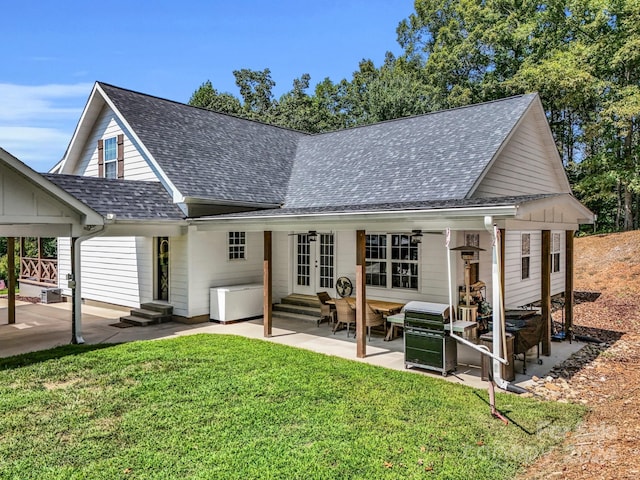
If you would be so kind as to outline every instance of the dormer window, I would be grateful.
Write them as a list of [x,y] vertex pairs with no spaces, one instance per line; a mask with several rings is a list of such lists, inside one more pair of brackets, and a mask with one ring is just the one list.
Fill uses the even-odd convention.
[[117,178],[117,141],[116,137],[112,137],[104,140],[104,177],[113,179]]
[[124,135],[120,134],[116,136],[98,140],[98,177],[117,179],[124,179]]

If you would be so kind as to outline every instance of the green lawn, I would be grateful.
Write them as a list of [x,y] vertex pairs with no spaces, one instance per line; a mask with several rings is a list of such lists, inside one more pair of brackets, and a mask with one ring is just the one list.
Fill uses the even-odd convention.
[[512,422],[508,425],[490,417],[487,392],[416,374],[390,370],[266,342],[231,336],[201,335],[168,340],[97,346],[70,346],[0,360],[0,478],[33,479],[116,479],[120,478],[241,479],[263,478],[278,479],[392,478],[511,479],[520,467],[559,442],[580,420],[586,410],[575,405],[542,402],[513,395],[498,395],[497,404]]

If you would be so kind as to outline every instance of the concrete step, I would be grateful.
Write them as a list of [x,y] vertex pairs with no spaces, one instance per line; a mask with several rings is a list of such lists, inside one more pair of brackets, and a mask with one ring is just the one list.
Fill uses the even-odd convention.
[[167,303],[163,302],[153,301],[155,302],[150,302],[144,303],[140,305],[140,309],[150,311],[158,312],[164,315],[172,315],[173,311],[173,306]]
[[131,316],[139,317],[148,319],[153,320],[160,320],[164,317],[171,316],[162,312],[140,308],[141,309],[131,309]]
[[136,326],[146,326],[156,324],[160,322],[158,320],[135,316],[136,315],[129,315],[127,316],[120,317],[121,322],[130,324]]
[[290,305],[295,305],[311,307],[315,307],[319,308],[320,303],[316,295],[312,295],[292,294],[288,296],[283,298],[280,303]]
[[273,312],[283,312],[312,317],[316,319],[320,317],[320,309],[318,305],[317,307],[311,306],[300,305],[294,304],[281,304],[283,303],[273,305]]
[[312,323],[317,324],[319,316],[312,317],[307,315],[303,315],[291,312],[281,311],[277,311],[273,310],[273,318],[286,319]]

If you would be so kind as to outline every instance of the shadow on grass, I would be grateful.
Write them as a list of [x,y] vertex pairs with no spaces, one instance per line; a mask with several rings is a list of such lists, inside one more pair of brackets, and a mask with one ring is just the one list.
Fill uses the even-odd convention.
[[7,370],[24,367],[48,361],[70,356],[81,355],[88,352],[110,348],[120,343],[113,343],[107,344],[103,343],[99,344],[65,345],[46,350],[21,354],[12,357],[0,358],[0,370]]
[[[497,409],[511,424],[518,428],[523,432],[528,435],[534,435],[538,433],[537,429],[534,431],[529,430],[523,425],[519,423],[514,418],[512,414],[515,413],[510,410],[505,410]],[[480,400],[487,405],[487,414],[491,416],[491,407],[488,398],[484,398],[478,391],[475,391],[474,394]],[[499,418],[494,419],[498,422],[500,422]]]

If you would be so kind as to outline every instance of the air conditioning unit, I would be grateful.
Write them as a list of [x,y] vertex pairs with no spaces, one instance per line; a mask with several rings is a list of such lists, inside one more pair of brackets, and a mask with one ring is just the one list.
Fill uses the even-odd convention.
[[55,288],[49,288],[47,289],[42,289],[40,297],[41,303],[46,304],[53,303],[57,303],[62,301],[61,294],[61,289]]

